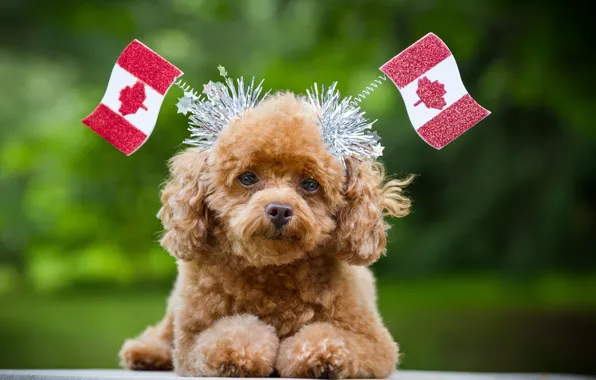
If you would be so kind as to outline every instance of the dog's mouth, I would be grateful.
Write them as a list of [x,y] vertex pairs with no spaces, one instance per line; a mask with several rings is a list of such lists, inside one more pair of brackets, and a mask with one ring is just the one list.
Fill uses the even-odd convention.
[[275,233],[266,235],[266,239],[268,240],[277,241],[298,241],[301,239],[297,236],[286,234],[284,234],[283,231],[276,231]]

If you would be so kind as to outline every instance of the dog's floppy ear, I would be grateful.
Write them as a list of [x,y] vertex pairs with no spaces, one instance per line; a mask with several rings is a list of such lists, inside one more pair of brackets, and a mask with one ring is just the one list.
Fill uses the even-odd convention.
[[411,202],[403,193],[403,188],[413,180],[413,175],[403,180],[392,180],[384,182],[385,177],[382,165],[375,161],[361,161],[351,157],[345,158],[346,166],[346,181],[344,191],[346,203],[338,215],[337,240],[337,257],[344,260],[353,265],[368,265],[373,263],[385,252],[386,240],[386,231],[391,226],[384,220],[384,216],[403,217],[409,214]]
[[211,214],[205,203],[207,192],[207,171],[206,152],[201,152],[193,148],[182,152],[173,157],[169,162],[170,170],[170,177],[161,194],[162,207],[157,215],[161,220],[165,230],[160,243],[170,254],[179,259],[186,260],[193,260],[200,252],[208,250],[209,229],[212,222]]

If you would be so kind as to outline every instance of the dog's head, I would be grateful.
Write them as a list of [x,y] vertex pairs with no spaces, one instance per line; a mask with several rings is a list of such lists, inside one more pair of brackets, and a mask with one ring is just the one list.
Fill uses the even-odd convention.
[[285,264],[307,256],[325,252],[332,253],[353,264],[368,264],[376,260],[385,248],[385,233],[388,226],[384,220],[384,215],[405,216],[408,212],[410,204],[400,188],[408,182],[391,181],[383,184],[383,172],[379,164],[347,158],[345,168],[339,160],[328,151],[322,139],[316,113],[302,100],[289,93],[268,97],[258,106],[235,119],[221,132],[215,145],[209,150],[189,149],[175,156],[170,163],[171,177],[162,194],[163,206],[159,214],[166,229],[161,244],[179,259],[188,260],[217,249],[223,253],[242,257],[248,265],[257,266]]

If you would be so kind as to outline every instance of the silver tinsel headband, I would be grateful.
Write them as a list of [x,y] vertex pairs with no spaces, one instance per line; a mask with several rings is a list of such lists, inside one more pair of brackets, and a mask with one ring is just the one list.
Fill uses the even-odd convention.
[[[180,81],[176,84],[184,91],[184,95],[177,104],[178,112],[185,115],[190,111],[189,124],[190,138],[186,139],[183,143],[208,149],[214,144],[220,133],[234,117],[240,116],[244,112],[259,105],[269,92],[261,96],[263,80],[255,86],[254,77],[248,86],[245,85],[242,77],[237,80],[237,87],[232,79],[228,78],[224,68],[219,66],[220,74],[225,78],[224,82],[210,82],[204,86],[203,95],[199,96],[195,90]],[[366,119],[358,104],[358,99],[354,100],[350,97],[342,98],[336,87],[337,81],[327,88],[323,85],[319,91],[316,83],[307,93],[306,101],[318,114],[323,139],[330,152],[343,162],[345,157],[352,156],[363,158],[371,157],[375,159],[382,155],[383,148],[379,142],[380,139],[376,132],[370,132],[371,128],[375,121],[370,122]]]
[[382,155],[383,146],[379,143],[380,139],[377,133],[369,131],[376,121],[369,122],[364,116],[356,102],[350,97],[342,98],[336,88],[337,82],[334,82],[327,90],[323,84],[320,94],[316,83],[307,93],[308,102],[314,107],[319,116],[319,125],[321,126],[323,139],[331,153],[342,160],[347,156],[368,157],[377,158]]

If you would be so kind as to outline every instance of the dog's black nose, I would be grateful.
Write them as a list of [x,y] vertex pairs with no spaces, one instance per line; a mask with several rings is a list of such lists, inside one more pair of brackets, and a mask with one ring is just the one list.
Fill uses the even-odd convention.
[[274,203],[270,203],[265,207],[265,212],[275,226],[276,228],[280,228],[284,225],[288,223],[291,219],[293,215],[293,211],[291,207],[287,205],[280,204]]

